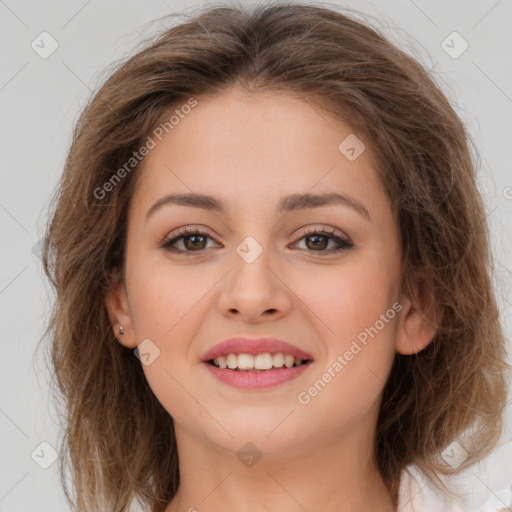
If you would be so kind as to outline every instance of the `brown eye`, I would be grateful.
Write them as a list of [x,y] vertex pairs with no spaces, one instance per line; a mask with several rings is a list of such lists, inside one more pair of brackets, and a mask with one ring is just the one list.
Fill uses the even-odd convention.
[[[178,232],[177,236],[174,236],[167,240],[162,244],[162,248],[170,251],[184,253],[184,254],[191,253],[198,253],[207,249],[207,245],[208,239],[212,239],[208,233],[195,229],[183,228]],[[181,247],[179,246],[181,242]]]
[[192,235],[190,236],[182,237],[184,242],[185,247],[189,250],[200,249],[204,249],[205,247],[205,243],[207,239],[208,238],[202,235]]
[[310,249],[316,250],[321,249],[325,249],[328,245],[329,241],[329,237],[328,237],[324,235],[311,235],[303,238],[307,239],[306,240],[312,242],[309,245],[306,241],[306,246]]
[[[347,250],[353,247],[353,244],[349,241],[333,234],[335,231],[317,230],[311,230],[303,234],[299,241],[305,240],[305,250],[326,254]],[[334,242],[335,246],[328,249],[330,243]]]

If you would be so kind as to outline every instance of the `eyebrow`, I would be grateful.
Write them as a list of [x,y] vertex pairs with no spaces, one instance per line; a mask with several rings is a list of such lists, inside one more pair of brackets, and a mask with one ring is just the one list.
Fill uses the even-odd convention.
[[[346,194],[332,193],[316,194],[307,193],[303,194],[293,194],[281,198],[276,209],[278,213],[283,213],[332,205],[340,205],[350,207],[368,220],[371,220],[371,216],[365,206],[354,198]],[[158,210],[166,205],[177,205],[198,208],[223,214],[227,213],[228,209],[226,202],[222,199],[218,197],[199,193],[173,193],[164,196],[156,201],[149,209],[146,214],[146,220]]]

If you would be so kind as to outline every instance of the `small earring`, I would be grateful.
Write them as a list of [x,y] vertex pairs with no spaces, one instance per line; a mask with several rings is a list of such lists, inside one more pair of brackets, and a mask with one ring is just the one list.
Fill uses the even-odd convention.
[[120,325],[119,330],[119,334],[122,335],[124,334],[124,329],[122,325]]

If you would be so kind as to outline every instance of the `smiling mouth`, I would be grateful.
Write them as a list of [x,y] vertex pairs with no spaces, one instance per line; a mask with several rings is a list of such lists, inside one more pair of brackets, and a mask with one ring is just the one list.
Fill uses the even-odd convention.
[[207,363],[217,368],[248,373],[253,373],[268,372],[278,370],[283,370],[307,364],[312,360],[297,358],[290,354],[278,353],[273,354],[269,353],[259,354],[255,355],[243,353],[238,354],[231,353],[224,356],[218,356],[217,358],[208,360]]

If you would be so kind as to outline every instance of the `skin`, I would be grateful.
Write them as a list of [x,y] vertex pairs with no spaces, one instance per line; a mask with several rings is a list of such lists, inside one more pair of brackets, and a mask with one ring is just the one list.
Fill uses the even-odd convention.
[[[262,511],[395,511],[373,456],[373,440],[383,388],[396,352],[410,354],[422,350],[435,334],[399,287],[401,273],[398,234],[391,206],[376,175],[368,141],[364,153],[351,162],[337,148],[352,131],[349,126],[329,118],[292,93],[248,93],[234,87],[216,96],[198,98],[198,104],[147,156],[129,208],[125,270],[107,297],[107,306],[118,341],[131,350],[147,338],[161,351],[157,358],[143,369],[154,394],[174,419],[181,477],[179,490],[165,512],[196,510],[212,512],[229,510]],[[304,374],[279,386],[257,391],[240,390],[216,380],[199,360],[209,347],[234,336],[270,336],[285,340],[312,354],[314,361]],[[372,325],[397,301],[403,308],[308,404],[299,403],[297,395],[311,386],[348,349],[357,335]],[[347,205],[331,205],[279,214],[275,211],[280,197],[296,193],[326,193],[334,191],[352,196],[369,211],[370,220]],[[225,200],[229,208],[226,214],[180,205],[164,205],[146,220],[146,213],[155,202],[170,192],[212,194]],[[200,243],[200,252],[181,238],[173,246],[191,254],[177,253],[161,247],[182,226],[198,226],[209,232],[207,242]],[[335,240],[317,250],[310,239],[301,234],[305,227],[334,230],[336,235],[350,240],[354,247],[338,252],[327,252],[338,246]],[[248,235],[261,245],[262,254],[249,264],[235,250]],[[251,468],[241,462],[236,453],[250,441],[262,456]],[[118,333],[119,325],[124,327],[124,336]]]

